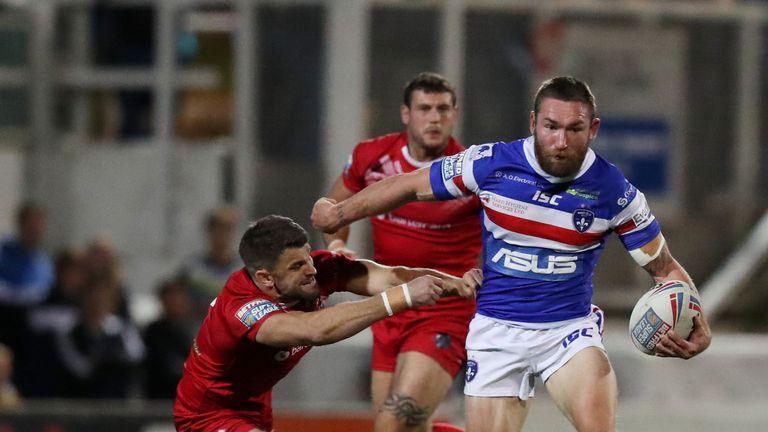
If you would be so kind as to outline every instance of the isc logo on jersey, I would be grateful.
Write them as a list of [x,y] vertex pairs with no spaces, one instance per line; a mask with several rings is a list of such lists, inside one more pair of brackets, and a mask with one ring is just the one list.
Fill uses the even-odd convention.
[[490,262],[497,264],[494,267],[502,273],[516,276],[547,280],[565,280],[571,278],[578,269],[577,263],[578,257],[574,255],[554,255],[548,254],[543,250],[528,250],[521,248],[523,250],[512,250],[502,247],[493,256]]

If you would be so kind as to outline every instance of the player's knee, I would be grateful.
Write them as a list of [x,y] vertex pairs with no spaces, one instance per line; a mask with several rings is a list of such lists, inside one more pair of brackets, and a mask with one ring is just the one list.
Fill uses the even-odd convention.
[[607,425],[602,424],[600,425],[589,425],[581,427],[577,427],[577,431],[582,432],[615,432],[615,428],[614,427],[610,427]]
[[[611,403],[592,400],[592,403],[577,403],[570,412],[570,416],[574,425],[578,431],[615,432],[615,405]],[[589,400],[589,398],[584,399]]]
[[582,418],[574,418],[574,425],[579,432],[615,432],[615,422],[610,418],[606,418],[602,416],[586,416]]

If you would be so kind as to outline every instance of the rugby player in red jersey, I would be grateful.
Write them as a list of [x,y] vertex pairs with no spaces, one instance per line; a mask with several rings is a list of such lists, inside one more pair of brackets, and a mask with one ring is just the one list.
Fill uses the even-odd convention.
[[[258,220],[249,227],[241,239],[239,253],[246,266],[232,274],[211,307],[193,343],[178,387],[174,409],[174,420],[177,431],[268,432],[272,430],[271,392],[274,385],[291,370],[312,346],[328,344],[351,336],[378,320],[414,307],[432,305],[443,295],[460,295],[472,297],[481,277],[478,269],[467,272],[462,279],[429,269],[383,266],[367,260],[353,260],[341,254],[323,250],[311,252],[306,231],[289,218],[272,215]],[[323,308],[328,296],[341,290],[374,297]]]
[[[418,308],[373,324],[372,387],[373,406],[377,413],[375,431],[380,432],[424,432],[430,430],[429,418],[446,395],[466,359],[464,345],[469,323],[475,310],[475,302],[459,298],[443,298],[436,307]],[[342,174],[331,188],[328,197],[338,201],[344,200],[367,186],[394,175],[412,172],[446,156],[457,154],[465,149],[451,136],[458,113],[455,90],[441,75],[425,71],[412,79],[405,87],[400,113],[405,130],[363,141],[355,147]],[[475,196],[453,201],[431,202],[414,202],[377,217],[371,218],[374,254],[374,260],[383,264],[433,268],[457,276],[478,265],[481,248],[480,224],[477,216],[480,209],[479,200]],[[347,248],[349,227],[324,237],[328,248],[355,257],[355,253]]]

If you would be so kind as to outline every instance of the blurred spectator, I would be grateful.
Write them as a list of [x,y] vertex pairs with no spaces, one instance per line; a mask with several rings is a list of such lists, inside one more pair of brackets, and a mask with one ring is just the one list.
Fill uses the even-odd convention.
[[54,283],[47,298],[40,306],[33,309],[30,313],[29,323],[33,331],[42,331],[58,327],[70,325],[75,321],[80,303],[87,287],[88,275],[85,260],[85,254],[83,250],[73,247],[64,249],[57,253],[54,261],[55,275]]
[[13,354],[7,346],[0,344],[0,411],[7,409],[13,408],[19,405],[19,396],[13,384],[12,378],[13,372]]
[[53,268],[49,257],[42,249],[47,223],[47,215],[44,207],[32,202],[28,202],[21,205],[17,212],[17,237],[7,239],[0,243],[0,299],[5,304],[28,306],[39,303],[47,296],[53,279]]
[[180,276],[187,280],[192,291],[195,312],[201,321],[207,312],[209,303],[217,296],[230,274],[243,266],[236,252],[236,230],[240,219],[239,210],[233,206],[221,206],[210,211],[205,221],[205,225],[207,240],[206,250],[202,253],[195,254],[184,261],[179,272]]
[[110,236],[105,233],[99,233],[85,247],[83,262],[87,273],[86,291],[92,289],[92,285],[97,285],[104,284],[113,285],[117,293],[117,314],[130,322],[132,319],[129,308],[127,295],[128,289],[124,286],[122,270],[118,254],[114,244]]
[[147,351],[147,356],[145,362],[145,385],[146,397],[154,399],[171,399],[175,397],[176,387],[181,377],[183,365],[189,353],[192,341],[199,325],[198,319],[193,313],[193,305],[189,289],[184,280],[177,278],[163,282],[160,286],[157,293],[162,307],[162,315],[155,321],[149,324],[144,332],[144,340]]
[[26,397],[50,397],[55,395],[50,384],[55,381],[54,371],[48,366],[48,360],[51,356],[55,330],[65,328],[72,328],[77,320],[82,299],[85,294],[88,274],[85,265],[85,255],[83,250],[76,248],[68,248],[59,252],[55,259],[55,281],[49,296],[41,305],[34,308],[29,312],[29,331],[24,350],[26,361],[16,367],[18,372],[16,382],[21,393]]
[[26,202],[19,207],[16,217],[17,232],[15,237],[8,238],[0,243],[0,343],[6,344],[12,352],[16,353],[18,362],[23,362],[21,353],[28,332],[27,315],[29,309],[45,299],[53,282],[53,267],[49,257],[42,248],[47,222],[47,215],[44,207],[32,202]]
[[94,281],[82,300],[77,322],[71,327],[57,329],[54,336],[53,347],[56,364],[57,379],[55,392],[57,397],[82,398],[125,398],[129,395],[135,384],[137,367],[143,359],[145,350],[138,331],[131,322],[119,315],[120,293],[117,286],[109,278]]

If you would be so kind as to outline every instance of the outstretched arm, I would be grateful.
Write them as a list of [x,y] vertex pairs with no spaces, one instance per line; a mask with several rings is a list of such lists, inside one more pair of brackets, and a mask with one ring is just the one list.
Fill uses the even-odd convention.
[[[656,355],[664,357],[676,357],[688,359],[704,351],[711,344],[711,330],[702,310],[700,315],[694,318],[694,324],[693,329],[687,340],[676,334],[671,330],[664,335],[656,347]],[[671,280],[680,280],[686,282],[695,290],[695,285],[686,271],[671,254],[661,233],[654,240],[641,248],[642,252],[649,256],[659,255],[643,266],[643,267],[653,278],[656,283]]]
[[402,266],[385,266],[369,260],[359,259],[357,263],[365,267],[365,271],[355,272],[358,274],[348,280],[347,290],[360,295],[373,296],[380,293],[386,287],[402,284],[422,276],[431,276],[442,280],[442,296],[459,296],[467,298],[473,298],[477,287],[482,283],[482,273],[478,268],[467,271],[463,278],[458,278],[449,274],[428,268],[414,268]]
[[434,199],[429,178],[429,167],[425,167],[410,173],[392,176],[371,185],[349,198],[340,202],[324,197],[319,199],[314,205],[311,216],[312,223],[315,228],[326,233],[333,233],[343,227],[363,218],[387,212],[397,208],[409,202],[418,200],[422,201]]
[[363,300],[343,303],[314,312],[301,312],[297,311],[274,315],[266,319],[256,335],[257,342],[272,346],[326,345],[350,337],[379,320],[413,307],[435,304],[442,292],[442,280],[431,276],[423,276],[408,282],[408,297],[402,285],[386,289],[379,295]]

